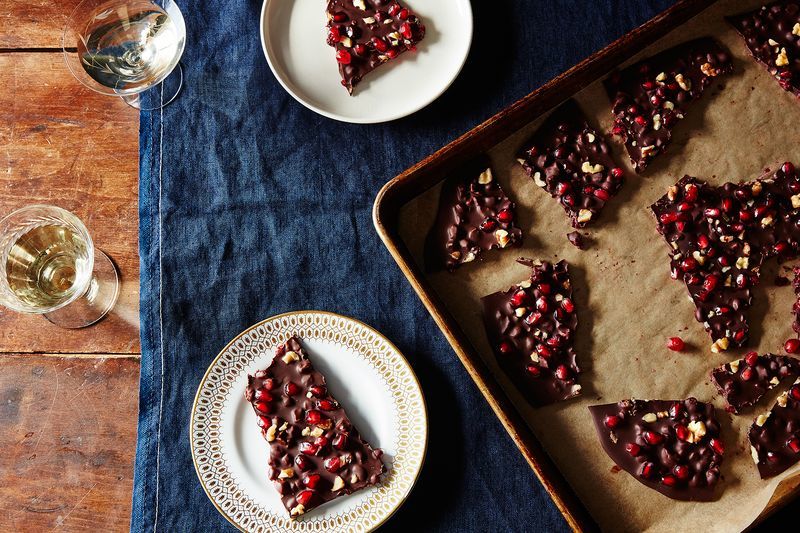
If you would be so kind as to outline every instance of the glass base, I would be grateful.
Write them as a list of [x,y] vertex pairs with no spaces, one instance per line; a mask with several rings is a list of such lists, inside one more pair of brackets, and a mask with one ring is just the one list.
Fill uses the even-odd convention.
[[118,273],[116,267],[109,257],[102,251],[95,249],[93,276],[86,292],[82,297],[64,307],[43,315],[48,321],[60,327],[70,329],[76,329],[86,327],[96,323],[106,316],[114,306],[119,295],[120,286]]
[[[153,87],[141,93],[120,96],[129,106],[144,111],[158,110],[170,104],[179,94],[183,86],[183,72],[181,64],[179,62],[171,73],[161,82]],[[143,105],[142,96],[145,92],[149,94],[147,101],[153,105]]]

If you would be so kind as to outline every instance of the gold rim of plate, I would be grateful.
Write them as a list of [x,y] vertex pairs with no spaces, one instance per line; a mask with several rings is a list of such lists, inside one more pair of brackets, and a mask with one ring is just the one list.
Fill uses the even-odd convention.
[[[427,448],[428,434],[427,412],[421,387],[410,365],[398,348],[378,331],[359,320],[329,312],[308,310],[279,314],[253,325],[232,339],[217,355],[203,376],[193,402],[189,435],[192,458],[201,486],[217,510],[233,525],[242,531],[297,532],[319,532],[332,530],[371,531],[378,528],[393,515],[409,495],[422,469]],[[246,494],[233,477],[222,452],[220,431],[221,413],[227,398],[234,393],[232,383],[255,358],[288,339],[292,335],[329,341],[359,353],[381,377],[391,396],[398,423],[394,445],[396,453],[388,473],[370,497],[356,507],[330,515],[292,520],[287,513],[278,513],[265,509]]]

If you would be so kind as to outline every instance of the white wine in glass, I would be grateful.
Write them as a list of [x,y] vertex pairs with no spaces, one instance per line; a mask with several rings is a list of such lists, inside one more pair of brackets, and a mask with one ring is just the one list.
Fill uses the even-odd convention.
[[66,62],[74,76],[85,85],[98,92],[120,96],[133,107],[142,108],[140,93],[157,86],[163,89],[151,99],[151,105],[146,109],[156,109],[168,104],[176,97],[182,85],[182,73],[179,63],[185,44],[185,25],[180,10],[172,0],[153,1],[143,0],[83,0],[74,10],[66,25],[62,43]]
[[76,328],[88,326],[103,318],[115,304],[119,291],[119,284],[116,269],[108,257],[94,247],[87,230],[79,219],[69,212],[54,206],[34,205],[17,210],[0,221],[0,305],[19,312],[43,314],[48,320],[61,327]]

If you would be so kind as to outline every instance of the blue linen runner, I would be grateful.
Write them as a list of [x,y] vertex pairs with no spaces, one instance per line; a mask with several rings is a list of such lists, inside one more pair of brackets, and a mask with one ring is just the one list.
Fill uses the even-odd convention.
[[259,37],[260,0],[181,1],[188,32],[183,60],[185,87],[178,99],[164,110],[140,114],[141,379],[139,421],[131,531],[231,531],[235,530],[214,508],[197,480],[190,453],[188,431],[190,412],[199,381],[216,354],[232,337],[250,325],[275,314],[298,309],[322,309],[358,318],[382,331],[406,354],[424,389],[430,416],[430,440],[424,471],[409,499],[384,528],[392,530],[459,531],[565,531],[566,524],[376,235],[371,222],[372,201],[383,184],[399,172],[667,7],[672,1],[475,0],[475,35],[469,59],[458,80],[437,102],[411,117],[387,124],[366,126],[344,124],[317,116],[293,100],[273,78],[262,52]]

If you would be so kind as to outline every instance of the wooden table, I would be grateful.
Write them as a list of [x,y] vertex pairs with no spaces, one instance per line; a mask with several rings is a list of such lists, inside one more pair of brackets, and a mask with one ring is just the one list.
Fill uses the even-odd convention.
[[122,291],[114,315],[94,327],[73,331],[56,328],[41,317],[20,315],[0,308],[0,511],[0,531],[46,531],[57,528],[65,530],[126,531],[129,523],[135,446],[139,370],[137,216],[138,140],[138,113],[118,99],[96,93],[80,85],[66,69],[59,46],[64,20],[79,0],[0,0],[0,156],[3,170],[0,174],[0,217],[16,208],[33,203],[53,203],[76,213],[88,226],[96,244],[118,263],[122,276]]

